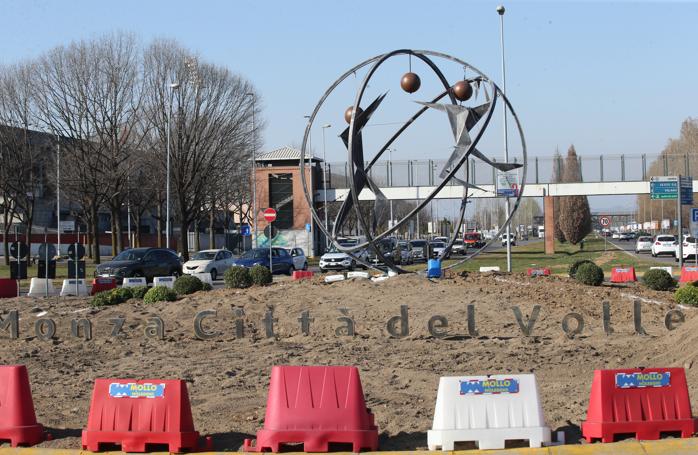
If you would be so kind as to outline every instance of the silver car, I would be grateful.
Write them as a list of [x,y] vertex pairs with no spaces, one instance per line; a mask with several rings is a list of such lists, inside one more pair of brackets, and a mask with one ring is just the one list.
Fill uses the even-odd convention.
[[203,250],[196,253],[183,265],[182,269],[184,274],[203,273],[210,273],[212,281],[223,275],[225,271],[233,265],[233,256],[230,251],[221,249]]
[[642,236],[637,239],[635,249],[636,255],[643,252],[647,252],[651,253],[653,241],[652,237],[648,236]]

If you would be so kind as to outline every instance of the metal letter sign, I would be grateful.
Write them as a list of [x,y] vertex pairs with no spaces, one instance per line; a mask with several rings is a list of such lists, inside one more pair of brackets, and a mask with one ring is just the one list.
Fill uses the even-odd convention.
[[650,193],[651,199],[675,199],[678,197],[679,189],[679,179],[675,176],[665,176],[661,177],[651,177],[650,184]]

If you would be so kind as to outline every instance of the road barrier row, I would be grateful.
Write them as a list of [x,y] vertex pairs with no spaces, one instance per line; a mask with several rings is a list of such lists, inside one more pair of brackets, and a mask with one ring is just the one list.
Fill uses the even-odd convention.
[[[279,451],[301,443],[304,452],[328,452],[338,445],[351,445],[353,452],[378,450],[378,430],[371,410],[367,408],[358,369],[350,366],[274,366],[271,374],[264,425],[258,432],[255,441],[245,439],[243,449],[249,452]],[[432,427],[427,434],[427,444],[430,450],[453,451],[457,443],[474,442],[481,449],[503,449],[509,440],[527,440],[530,447],[551,445],[551,429],[545,425],[535,374],[498,374],[500,375],[440,377]],[[186,383],[182,380],[95,379],[86,429],[82,433],[82,449],[94,452],[116,445],[126,452],[143,452],[166,444],[170,452],[208,450],[213,446],[210,438],[201,438],[194,426]],[[586,421],[581,424],[583,437],[589,442],[613,443],[619,436],[632,436],[640,440],[656,440],[666,435],[688,438],[696,432],[697,419],[692,416],[685,373],[682,368],[637,368],[614,370],[595,370],[593,378]],[[12,447],[36,445],[49,437],[36,419],[26,366],[21,365],[0,366],[0,440],[9,441]]]

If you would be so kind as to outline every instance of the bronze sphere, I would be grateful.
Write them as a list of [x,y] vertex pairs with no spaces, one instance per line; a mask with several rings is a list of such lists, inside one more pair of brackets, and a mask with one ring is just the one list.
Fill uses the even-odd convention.
[[412,72],[407,72],[409,73],[404,74],[402,78],[400,83],[401,87],[405,92],[409,93],[413,93],[420,89],[421,81],[418,75]]
[[468,81],[462,80],[453,85],[452,90],[454,95],[457,100],[462,101],[466,101],[472,97],[473,91],[471,84]]
[[[353,106],[349,106],[345,111],[344,116],[346,123],[351,123],[351,119],[353,111]],[[364,111],[359,107],[357,111],[357,116],[361,114]]]

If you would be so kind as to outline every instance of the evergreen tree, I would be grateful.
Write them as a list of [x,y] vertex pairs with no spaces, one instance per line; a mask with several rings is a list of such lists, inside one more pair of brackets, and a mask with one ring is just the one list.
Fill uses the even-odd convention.
[[[559,224],[560,212],[559,207],[560,209],[561,198],[557,197],[554,197],[553,210],[554,234],[554,238],[560,242],[564,243],[566,240],[565,236]],[[561,183],[564,171],[564,162],[557,148],[553,157],[553,169],[551,181],[553,183]]]
[[[569,196],[561,197],[560,206],[560,214],[558,222],[565,237],[571,244],[576,245],[586,237],[592,230],[592,223],[590,210],[587,196]],[[581,182],[581,171],[579,161],[573,144],[569,149],[566,159],[562,179],[564,183],[568,183]]]

